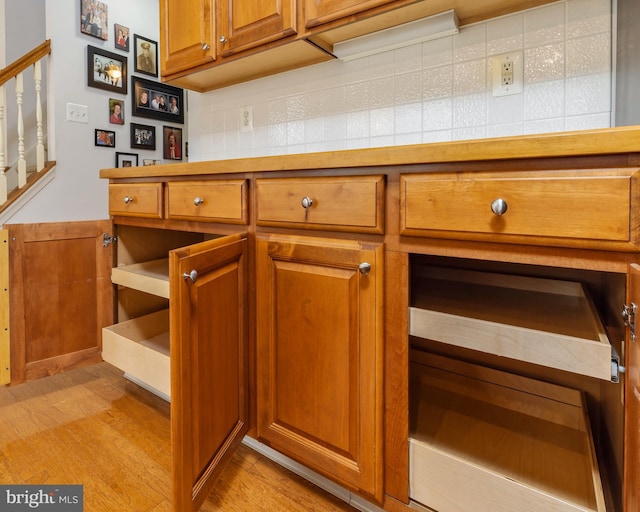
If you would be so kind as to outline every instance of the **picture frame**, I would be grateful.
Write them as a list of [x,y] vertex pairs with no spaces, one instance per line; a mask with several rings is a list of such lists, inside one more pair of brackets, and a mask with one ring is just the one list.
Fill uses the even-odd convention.
[[146,125],[134,123],[130,123],[130,142],[131,148],[136,148],[148,150],[156,150],[156,143],[155,126],[151,125]]
[[[131,94],[132,107],[131,111],[133,116],[165,121],[175,124],[184,124],[184,93],[183,89],[157,82],[149,80],[136,76],[131,76],[131,82],[132,96]],[[164,100],[164,107],[159,103]],[[146,98],[143,96],[146,91]]]
[[107,130],[101,129],[95,129],[94,145],[102,147],[115,147],[116,141],[116,135],[114,131]]
[[127,56],[120,55],[98,48],[89,45],[87,48],[87,80],[88,86],[126,95],[128,82],[127,67]]
[[122,50],[129,53],[130,45],[130,39],[129,35],[130,33],[129,28],[119,24],[114,24],[114,45],[116,49]]
[[168,126],[163,126],[163,158],[171,160],[182,160],[183,151],[182,150],[182,129],[180,128]]
[[135,72],[141,73],[156,77],[158,76],[158,43],[137,34],[134,34],[134,46]]
[[113,98],[109,98],[109,124],[124,125],[124,107],[125,109],[124,100]]
[[116,152],[115,163],[116,168],[131,167],[138,167],[138,154],[132,153],[120,152]]
[[108,40],[108,8],[107,3],[93,0],[80,0],[81,11],[80,28],[81,33],[106,41]]

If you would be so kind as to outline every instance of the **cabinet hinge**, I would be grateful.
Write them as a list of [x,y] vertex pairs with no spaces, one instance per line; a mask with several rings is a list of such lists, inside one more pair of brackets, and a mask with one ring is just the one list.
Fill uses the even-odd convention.
[[630,337],[631,341],[636,342],[636,328],[635,319],[637,306],[632,302],[629,306],[625,304],[623,307],[622,314],[625,326],[628,326],[630,331]]
[[103,233],[103,247],[107,248],[110,244],[114,243],[113,244],[117,243],[117,236],[112,236],[107,233]]
[[614,383],[619,383],[620,379],[620,373],[625,373],[626,367],[620,364],[620,357],[617,351],[613,345],[611,347],[611,381]]

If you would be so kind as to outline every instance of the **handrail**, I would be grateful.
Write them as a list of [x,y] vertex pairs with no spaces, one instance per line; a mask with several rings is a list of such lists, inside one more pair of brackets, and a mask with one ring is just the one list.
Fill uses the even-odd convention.
[[0,72],[0,86],[1,86],[34,64],[45,56],[51,54],[51,40],[47,39],[46,41],[4,68]]

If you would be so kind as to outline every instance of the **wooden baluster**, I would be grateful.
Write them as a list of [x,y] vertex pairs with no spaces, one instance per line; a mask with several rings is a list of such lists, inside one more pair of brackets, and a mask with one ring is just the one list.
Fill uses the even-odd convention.
[[16,96],[18,111],[17,130],[18,128],[18,187],[21,188],[26,185],[26,166],[24,140],[24,122],[22,105],[23,107],[23,76],[20,72],[16,77]]
[[4,204],[7,200],[7,179],[5,173],[5,136],[3,126],[4,128],[4,97],[5,91],[3,85],[0,89],[0,205]]
[[37,61],[34,65],[34,76],[36,96],[36,112],[37,134],[36,156],[37,168],[37,172],[44,170],[45,160],[45,155],[43,139],[42,102],[41,104],[41,62]]

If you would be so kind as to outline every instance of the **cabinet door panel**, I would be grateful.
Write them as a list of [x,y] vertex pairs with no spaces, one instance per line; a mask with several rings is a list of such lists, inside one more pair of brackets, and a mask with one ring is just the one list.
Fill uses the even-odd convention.
[[305,0],[305,28],[311,28],[344,17],[359,13],[369,9],[391,3],[391,0]]
[[221,43],[221,55],[229,55],[270,42],[295,33],[295,0],[262,0],[258,2],[249,2],[241,0],[226,0],[218,3],[218,31],[221,37],[225,38],[227,42]]
[[[258,325],[258,435],[275,448],[345,485],[376,497],[381,488],[381,354],[381,246],[347,241],[276,236],[258,241],[257,295]],[[370,263],[372,269],[367,276],[359,272],[358,267],[362,262]]]
[[216,48],[212,0],[161,0],[160,5],[160,24],[161,54],[163,59],[161,65],[161,72],[163,76],[199,66],[212,62],[216,58],[215,49]]
[[[624,499],[625,503],[624,510],[628,512],[640,510],[640,340],[628,341],[626,384],[625,427]],[[640,265],[631,265],[630,272],[630,302],[640,305]]]
[[240,235],[206,242],[170,252],[170,285],[172,401],[171,407],[174,493],[174,510],[185,511],[198,509],[217,477],[232,455],[248,428],[246,283],[245,274],[247,240]]

